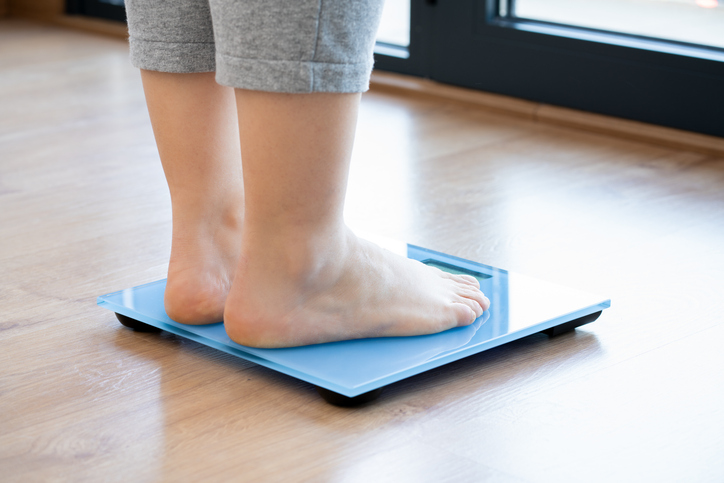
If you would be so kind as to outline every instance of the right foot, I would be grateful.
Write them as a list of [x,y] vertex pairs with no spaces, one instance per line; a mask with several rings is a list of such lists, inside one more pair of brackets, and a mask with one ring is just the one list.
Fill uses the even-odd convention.
[[239,256],[241,239],[241,216],[233,211],[223,219],[215,223],[209,221],[217,217],[202,218],[198,217],[181,220],[174,218],[174,222],[171,254],[164,300],[167,315],[176,322],[195,325],[213,323],[222,321],[226,298],[232,283]]
[[[231,339],[243,345],[270,348],[295,346],[359,338],[418,335],[435,333],[455,327],[469,325],[487,309],[490,303],[480,290],[477,280],[470,276],[450,274],[385,250],[344,230],[341,234],[304,240],[276,235],[266,239],[247,237],[242,245],[242,256],[233,286],[227,300],[224,318],[226,330]],[[279,241],[284,239],[297,242],[285,245]]]
[[179,74],[142,70],[141,74],[154,133],[170,192],[173,211],[172,245],[165,296],[166,313],[175,321],[190,324],[204,324],[222,321],[226,296],[231,285],[239,253],[244,202],[241,159],[234,89],[216,84],[214,72]]

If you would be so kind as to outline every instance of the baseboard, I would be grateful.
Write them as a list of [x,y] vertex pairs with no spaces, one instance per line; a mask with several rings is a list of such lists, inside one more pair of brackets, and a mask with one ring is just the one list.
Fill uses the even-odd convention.
[[79,15],[57,14],[50,14],[42,12],[23,11],[19,12],[13,12],[4,20],[22,20],[60,26],[72,29],[84,31],[119,38],[128,38],[128,32],[127,27],[124,23]]
[[724,156],[724,138],[717,137],[608,116],[533,102],[505,96],[448,85],[426,79],[385,72],[375,71],[371,79],[371,89],[375,90],[448,99],[477,105],[492,111],[544,123],[569,127],[672,148],[693,151],[716,156]]
[[62,15],[54,18],[53,23],[62,26],[115,37],[124,39],[128,38],[128,30],[126,24],[120,22],[89,17],[78,15]]

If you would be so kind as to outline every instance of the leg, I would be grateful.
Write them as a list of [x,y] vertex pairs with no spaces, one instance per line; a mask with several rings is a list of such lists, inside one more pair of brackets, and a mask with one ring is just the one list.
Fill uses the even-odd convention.
[[356,237],[346,227],[343,220],[343,204],[360,94],[281,94],[237,89],[236,94],[244,169],[246,208],[241,255],[236,274],[225,308],[225,326],[230,337],[241,344],[262,347],[282,347],[364,337],[428,334],[471,323],[490,305],[473,277],[452,275],[391,253]]
[[233,88],[220,86],[215,82],[213,73],[174,74],[142,70],[143,84],[156,141],[171,195],[173,218],[172,246],[165,297],[166,311],[172,319],[182,323],[201,324],[221,321],[226,298],[238,259],[243,215],[243,192],[236,109]]

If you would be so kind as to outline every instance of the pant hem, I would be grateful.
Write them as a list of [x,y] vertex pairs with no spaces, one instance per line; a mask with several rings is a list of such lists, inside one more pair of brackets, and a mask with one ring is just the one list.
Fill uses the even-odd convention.
[[163,42],[142,40],[129,38],[131,63],[138,68],[155,71],[174,73],[189,73],[212,72],[216,71],[215,58],[215,46],[214,42],[204,43]]
[[250,59],[245,59],[217,53],[216,58],[216,79],[219,84],[237,88],[273,92],[296,93],[328,92],[335,93],[356,93],[368,91],[369,79],[372,68],[372,62],[357,64],[338,64],[309,61],[297,61]]

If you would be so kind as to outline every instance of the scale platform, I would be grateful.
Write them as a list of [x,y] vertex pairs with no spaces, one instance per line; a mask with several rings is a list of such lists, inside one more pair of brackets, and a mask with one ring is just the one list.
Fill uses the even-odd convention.
[[596,320],[603,309],[610,307],[610,299],[594,295],[401,242],[386,241],[379,243],[396,252],[449,272],[469,274],[479,279],[482,290],[491,301],[490,308],[470,326],[457,328],[433,335],[362,339],[280,349],[262,349],[243,346],[232,341],[226,334],[222,322],[198,326],[176,323],[166,315],[163,302],[166,279],[97,297],[97,304],[114,312],[121,323],[137,331],[156,332],[163,330],[208,346],[313,384],[324,399],[333,404],[344,406],[352,406],[370,401],[379,396],[384,386],[457,360],[539,332],[554,336]]

